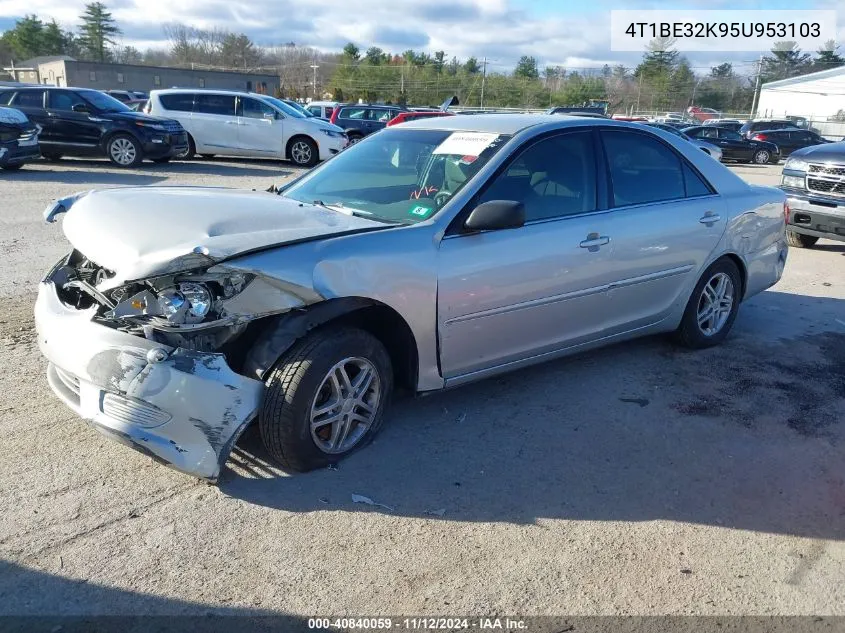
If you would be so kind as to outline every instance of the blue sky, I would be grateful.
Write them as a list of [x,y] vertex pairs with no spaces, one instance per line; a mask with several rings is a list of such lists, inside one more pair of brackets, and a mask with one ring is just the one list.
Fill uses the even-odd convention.
[[[104,0],[124,30],[123,43],[143,48],[166,46],[161,25],[174,21],[205,28],[217,27],[246,33],[260,44],[270,46],[290,41],[327,50],[337,50],[350,40],[362,47],[375,45],[397,54],[408,48],[430,52],[442,50],[461,59],[488,56],[492,70],[510,70],[521,54],[535,55],[540,65],[563,65],[569,68],[597,68],[608,62],[634,66],[641,56],[636,53],[618,53],[610,51],[609,20],[610,9],[786,9],[837,8],[840,4],[839,41],[845,41],[845,3],[841,0],[404,0],[397,2],[378,0],[171,0]],[[11,27],[15,18],[34,12],[45,19],[54,18],[66,27],[74,27],[86,0],[0,0],[0,29]],[[721,61],[733,61],[740,70],[752,70],[756,53],[690,53],[686,55],[699,73]]]

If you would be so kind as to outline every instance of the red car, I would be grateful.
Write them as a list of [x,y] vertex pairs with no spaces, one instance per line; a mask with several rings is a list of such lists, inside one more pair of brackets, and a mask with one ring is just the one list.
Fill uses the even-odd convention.
[[694,118],[700,121],[705,121],[713,118],[717,118],[721,117],[721,113],[716,110],[709,108],[703,108],[696,106],[691,106],[687,109],[687,113]]
[[408,121],[428,118],[448,116],[455,116],[454,112],[442,111],[403,111],[387,122],[386,126],[393,126]]

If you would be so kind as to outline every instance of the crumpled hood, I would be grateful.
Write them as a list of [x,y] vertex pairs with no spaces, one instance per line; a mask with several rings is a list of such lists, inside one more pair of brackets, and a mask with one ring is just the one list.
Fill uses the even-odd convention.
[[135,187],[94,191],[71,201],[63,225],[64,233],[73,246],[91,261],[116,273],[114,282],[131,281],[214,263],[241,253],[265,247],[351,231],[384,228],[385,224],[298,202],[268,193],[219,188],[183,187]]

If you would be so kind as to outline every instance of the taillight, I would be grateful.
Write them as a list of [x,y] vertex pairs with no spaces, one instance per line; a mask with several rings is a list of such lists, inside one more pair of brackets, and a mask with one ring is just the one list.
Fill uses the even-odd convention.
[[757,134],[753,136],[754,141],[755,140],[764,141],[768,141],[768,137],[764,134]]
[[341,108],[335,108],[332,112],[329,121],[332,124],[336,124],[336,123],[340,109]]

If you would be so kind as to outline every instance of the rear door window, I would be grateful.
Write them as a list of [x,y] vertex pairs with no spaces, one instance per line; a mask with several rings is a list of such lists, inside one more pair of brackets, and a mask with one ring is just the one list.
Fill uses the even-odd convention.
[[17,107],[38,108],[43,108],[45,90],[27,90],[18,92],[12,101],[12,105]]
[[159,100],[162,106],[168,110],[189,112],[193,109],[194,99],[194,94],[190,93],[178,93],[176,94],[167,94],[159,95]]
[[339,118],[355,120],[362,120],[366,118],[367,108],[360,108],[354,107],[352,108],[342,108],[339,114]]
[[617,207],[638,204],[651,203],[684,198],[686,195],[683,168],[680,158],[666,146],[654,138],[641,134],[613,130],[601,132],[611,176],[613,206]]
[[194,108],[194,112],[217,115],[231,116],[235,116],[236,107],[235,102],[236,99],[234,95],[202,94],[197,94],[195,99]]

